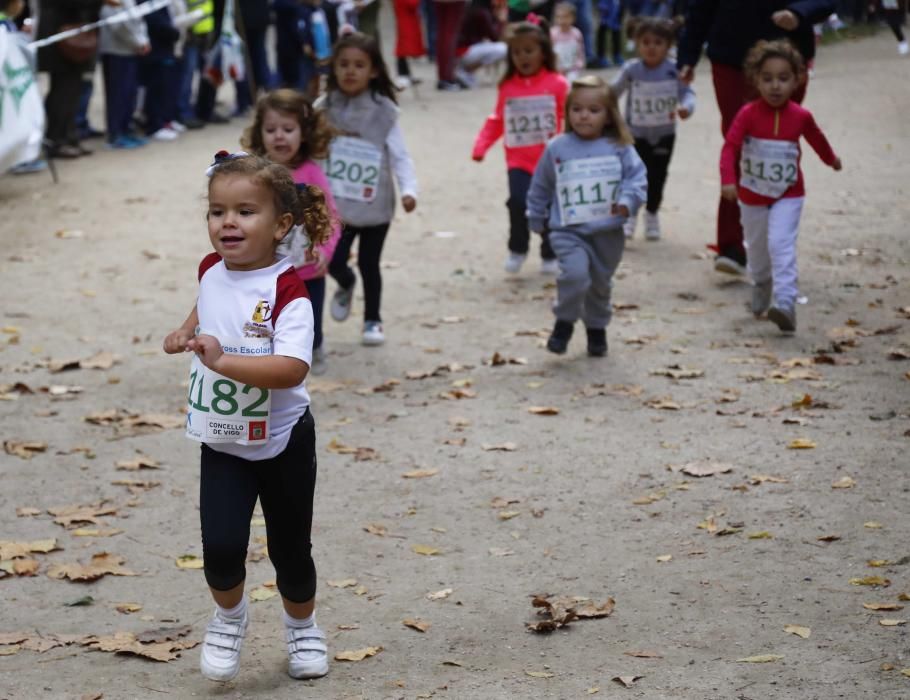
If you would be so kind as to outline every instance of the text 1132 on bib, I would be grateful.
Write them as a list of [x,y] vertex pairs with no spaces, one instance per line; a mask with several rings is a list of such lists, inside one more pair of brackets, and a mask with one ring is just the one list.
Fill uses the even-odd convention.
[[332,193],[337,198],[366,202],[372,202],[376,196],[383,156],[382,152],[375,144],[360,138],[340,136],[332,140],[329,156],[326,163],[326,174],[329,179]]
[[622,165],[618,156],[600,156],[570,160],[556,165],[557,185],[557,196],[563,225],[583,224],[595,220],[610,217],[613,205],[617,200],[622,174]]
[[740,162],[740,185],[745,188],[760,195],[775,198],[779,198],[798,181],[798,168],[799,148],[796,142],[746,137],[743,143]]
[[545,144],[556,132],[557,121],[556,114],[556,98],[552,95],[541,95],[530,97],[507,99],[504,112],[505,125],[505,143],[508,148]]
[[[189,384],[186,436],[194,440],[206,443],[264,444],[269,438],[271,395],[269,390],[244,384],[223,376],[206,367],[197,356],[193,356]],[[271,356],[271,340],[267,338],[244,338],[236,340],[222,341],[224,353],[253,357]]]

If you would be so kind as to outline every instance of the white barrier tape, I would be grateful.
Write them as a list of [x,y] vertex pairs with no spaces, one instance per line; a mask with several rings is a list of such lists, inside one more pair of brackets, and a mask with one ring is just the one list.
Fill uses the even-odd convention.
[[147,15],[171,4],[171,0],[152,0],[150,2],[128,9],[101,20],[59,33],[28,44],[29,49],[35,50],[93,30],[103,26],[108,26],[121,23]]

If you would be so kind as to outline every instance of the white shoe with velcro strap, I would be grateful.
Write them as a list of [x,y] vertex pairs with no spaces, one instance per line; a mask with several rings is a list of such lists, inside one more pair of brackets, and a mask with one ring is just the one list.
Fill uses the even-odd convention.
[[203,641],[200,659],[200,669],[203,675],[210,680],[223,682],[232,680],[239,673],[241,647],[245,636],[249,621],[248,614],[236,622],[227,621],[216,613],[207,628]]
[[292,677],[298,679],[318,678],[326,675],[329,669],[328,662],[328,653],[325,634],[319,627],[315,625],[304,628],[294,628],[286,627],[286,635],[289,658],[288,674]]

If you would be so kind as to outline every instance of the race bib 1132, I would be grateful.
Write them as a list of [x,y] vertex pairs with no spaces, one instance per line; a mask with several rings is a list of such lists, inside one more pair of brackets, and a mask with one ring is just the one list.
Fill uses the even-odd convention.
[[740,185],[749,190],[763,196],[779,198],[798,181],[798,168],[799,148],[796,142],[746,137],[743,143],[740,162]]

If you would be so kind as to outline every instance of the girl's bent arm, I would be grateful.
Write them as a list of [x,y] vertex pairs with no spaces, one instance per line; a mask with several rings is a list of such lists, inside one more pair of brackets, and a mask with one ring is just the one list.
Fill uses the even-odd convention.
[[195,334],[196,329],[199,325],[198,310],[195,304],[187,318],[179,328],[167,335],[164,341],[164,351],[169,354],[181,353],[189,349],[187,346],[188,342]]
[[618,100],[628,88],[630,83],[631,83],[630,70],[632,62],[626,62],[617,77],[610,83],[610,90],[616,94]]
[[223,353],[211,369],[238,382],[265,389],[283,389],[294,388],[303,382],[307,375],[309,368],[305,362],[296,358],[276,355],[264,357],[245,357]]

